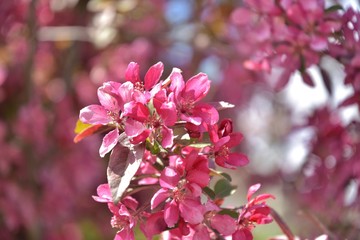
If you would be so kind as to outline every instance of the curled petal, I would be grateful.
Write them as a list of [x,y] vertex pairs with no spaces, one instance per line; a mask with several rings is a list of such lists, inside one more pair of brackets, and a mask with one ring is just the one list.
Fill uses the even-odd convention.
[[170,89],[173,93],[174,92],[176,99],[180,93],[184,88],[185,87],[185,83],[181,74],[181,70],[177,68],[173,68],[173,69],[169,77],[169,78],[171,81]]
[[117,112],[120,110],[119,105],[117,100],[113,95],[106,91],[112,91],[108,89],[106,89],[106,87],[109,88],[111,87],[107,87],[104,83],[104,86],[100,87],[97,92],[99,100],[102,106],[106,109],[113,112]]
[[261,185],[262,184],[259,183],[255,184],[249,187],[247,195],[247,200],[250,201],[250,198],[251,200],[253,194],[260,189]]
[[156,208],[159,204],[165,201],[170,195],[170,194],[167,189],[161,188],[154,194],[151,200],[151,208],[152,210]]
[[95,201],[100,202],[104,202],[108,203],[113,201],[112,200],[110,189],[108,184],[102,184],[97,187],[97,192],[98,196],[92,196]]
[[190,99],[196,102],[200,100],[207,95],[208,92],[210,88],[210,82],[208,79],[207,75],[203,73],[199,73],[191,78],[186,82],[185,88],[183,93],[182,96],[184,99]]

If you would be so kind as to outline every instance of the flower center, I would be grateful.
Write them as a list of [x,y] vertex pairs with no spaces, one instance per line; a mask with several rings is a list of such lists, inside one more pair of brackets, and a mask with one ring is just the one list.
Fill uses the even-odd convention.
[[216,153],[217,156],[228,157],[229,153],[229,148],[226,146],[222,146],[220,150],[217,152]]
[[145,85],[141,82],[136,82],[134,86],[134,88],[142,92],[144,92],[145,91],[144,86]]
[[111,226],[114,228],[116,228],[120,230],[120,231],[124,229],[125,227],[129,225],[129,218],[127,217],[123,217],[113,216],[111,219]]
[[185,113],[191,113],[193,108],[194,108],[195,102],[192,100],[185,99],[181,101],[180,108],[180,112],[184,114]]

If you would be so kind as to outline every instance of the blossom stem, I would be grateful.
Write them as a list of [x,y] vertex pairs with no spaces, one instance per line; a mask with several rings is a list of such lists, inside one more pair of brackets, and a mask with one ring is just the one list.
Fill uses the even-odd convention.
[[270,208],[271,210],[271,215],[275,221],[279,226],[283,232],[287,237],[290,240],[294,240],[295,238],[294,234],[293,234],[288,226],[283,220],[277,212],[272,208]]

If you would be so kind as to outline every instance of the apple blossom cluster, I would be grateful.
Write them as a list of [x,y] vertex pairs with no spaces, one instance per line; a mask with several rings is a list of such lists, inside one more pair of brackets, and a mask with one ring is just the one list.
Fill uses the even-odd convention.
[[[276,89],[282,89],[288,82],[292,74],[296,71],[300,72],[304,83],[310,86],[315,86],[314,82],[307,70],[310,66],[320,64],[321,57],[325,54],[329,54],[329,50],[340,43],[339,37],[343,28],[341,18],[341,14],[337,11],[343,8],[339,5],[335,5],[325,9],[325,0],[306,0],[302,1],[282,0],[262,0],[258,1],[250,0],[245,0],[243,5],[233,11],[230,20],[236,30],[236,34],[232,34],[231,38],[236,48],[240,54],[246,58],[243,64],[245,68],[251,71],[261,71],[270,73],[272,69],[281,69],[281,73],[277,79],[275,86]],[[246,32],[250,34],[242,34]]]
[[[213,103],[205,103],[201,102],[210,90],[210,81],[205,73],[199,73],[185,82],[180,69],[174,68],[168,78],[161,80],[164,67],[161,61],[149,68],[142,81],[138,64],[131,61],[125,72],[125,83],[109,81],[99,87],[97,92],[100,104],[96,104],[85,107],[80,112],[75,142],[95,133],[106,132],[99,150],[101,158],[111,151],[107,172],[108,183],[100,185],[97,190],[98,196],[94,196],[95,201],[107,203],[112,215],[111,226],[118,230],[115,239],[134,239],[134,227],[138,224],[146,237],[151,240],[154,235],[162,233],[163,239],[253,239],[251,232],[256,224],[266,224],[272,221],[270,206],[266,205],[266,200],[274,197],[269,194],[253,195],[260,187],[260,183],[249,187],[246,205],[235,208],[225,208],[221,206],[225,197],[231,194],[235,188],[230,183],[232,177],[214,169],[216,165],[224,168],[235,169],[249,163],[246,155],[232,151],[243,139],[242,133],[233,132],[232,120],[226,118],[219,123],[219,110],[233,106],[225,102]],[[142,192],[147,193],[147,198],[141,201],[135,195]],[[218,179],[213,189],[208,186],[212,177]]]

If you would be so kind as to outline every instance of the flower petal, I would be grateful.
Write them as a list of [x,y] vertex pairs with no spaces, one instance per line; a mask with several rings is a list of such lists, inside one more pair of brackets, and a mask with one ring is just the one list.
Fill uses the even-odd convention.
[[158,62],[158,63],[152,66],[147,72],[144,78],[144,86],[145,90],[149,90],[159,81],[164,69],[164,66],[162,62]]
[[139,69],[139,64],[134,62],[130,62],[126,70],[125,75],[125,79],[133,83],[140,82]]
[[177,186],[178,182],[179,182],[180,178],[179,174],[173,169],[169,167],[165,167],[161,174],[159,182],[161,186],[161,187],[165,188],[172,189]]
[[159,204],[165,201],[170,195],[168,189],[161,188],[154,194],[151,200],[151,208],[152,210],[156,208]]
[[101,147],[100,146],[99,153],[102,158],[103,157],[114,148],[118,141],[119,134],[117,129],[115,129],[111,131],[104,136]]
[[182,97],[185,99],[194,100],[192,101],[196,102],[200,100],[204,97],[205,97],[208,92],[210,88],[210,82],[208,79],[207,75],[203,73],[200,73],[190,78],[186,83],[185,88],[183,92]]
[[107,111],[103,106],[99,105],[90,105],[80,110],[79,118],[81,122],[91,124],[100,124],[105,125],[109,123],[110,121],[110,119],[107,114]]
[[179,211],[177,203],[173,200],[171,202],[167,203],[166,202],[164,213],[164,219],[168,227],[174,227],[177,222],[178,222],[179,218]]

